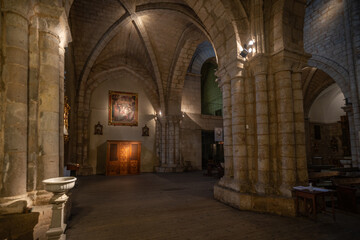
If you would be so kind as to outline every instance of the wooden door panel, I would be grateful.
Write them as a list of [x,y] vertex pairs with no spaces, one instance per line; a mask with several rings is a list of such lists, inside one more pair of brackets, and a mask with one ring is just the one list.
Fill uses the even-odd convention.
[[106,175],[119,175],[136,174],[140,173],[140,163],[141,143],[137,142],[132,142],[112,141],[108,141],[108,148],[106,166]]
[[119,146],[119,154],[118,156],[120,164],[120,175],[124,175],[128,174],[129,162],[129,144],[127,143],[121,143],[117,146]]

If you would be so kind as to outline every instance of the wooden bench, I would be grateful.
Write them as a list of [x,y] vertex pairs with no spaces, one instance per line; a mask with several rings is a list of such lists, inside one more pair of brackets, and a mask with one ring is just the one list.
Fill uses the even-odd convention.
[[359,187],[360,189],[360,177],[356,177],[354,178],[336,178],[332,179],[334,186],[336,186],[338,202],[338,207],[341,209],[357,213],[357,191]]

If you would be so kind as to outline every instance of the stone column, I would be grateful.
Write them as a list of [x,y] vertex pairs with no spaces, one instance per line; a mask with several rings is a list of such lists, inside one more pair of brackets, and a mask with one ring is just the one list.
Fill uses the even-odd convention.
[[1,169],[0,178],[0,196],[5,197],[16,196],[20,196],[26,193],[27,179],[26,181],[27,171],[27,147],[28,97],[28,61],[29,57],[28,52],[28,33],[27,7],[28,3],[25,1],[11,1],[3,0],[1,8],[1,48],[3,59],[1,59],[1,79],[0,83],[1,109],[0,113],[2,116],[0,120],[1,132],[0,140],[2,152],[0,158]]
[[256,105],[255,112],[256,110],[257,142],[257,178],[256,191],[261,194],[264,194],[268,192],[269,184],[269,163],[270,159],[269,146],[269,103],[268,94],[267,71],[267,60],[263,57],[259,56],[251,61],[251,66],[253,70],[255,78],[255,99]]
[[172,166],[172,167],[176,164],[174,163],[175,143],[175,134],[174,119],[171,117],[168,121],[168,130],[169,128],[168,135],[168,165]]
[[304,118],[305,133],[306,151],[307,161],[307,165],[311,165],[312,164],[311,153],[311,142],[310,129],[310,125],[309,118],[307,117]]
[[59,176],[60,146],[60,135],[59,131],[60,121],[60,91],[63,91],[60,84],[63,80],[64,62],[63,49],[71,39],[64,10],[62,7],[57,7],[53,4],[48,4],[40,2],[34,6],[35,15],[38,19],[39,49],[39,80],[38,97],[39,101],[38,108],[38,136],[39,156],[38,187],[42,188],[41,180]]
[[356,145],[355,140],[356,142],[356,138],[355,129],[353,108],[352,104],[349,104],[344,107],[342,107],[348,118],[349,124],[349,131],[351,147],[352,166],[352,167],[356,167],[358,166],[356,149]]
[[277,149],[278,142],[277,133],[277,122],[278,120],[276,108],[276,92],[274,78],[274,74],[267,74],[267,80],[269,108],[269,154],[270,158],[269,163],[269,181],[270,183],[268,187],[269,194],[278,194],[278,189],[280,184],[279,173],[279,169]]
[[45,179],[58,176],[59,172],[59,92],[59,46],[59,39],[49,32],[41,31],[39,35],[41,57],[40,58],[40,70],[39,93],[40,104],[39,105],[39,145],[41,149],[41,159],[43,166],[43,178]]
[[282,182],[280,189],[281,194],[284,196],[291,197],[291,187],[295,185],[296,179],[296,169],[295,146],[294,116],[293,99],[293,95],[291,79],[291,73],[290,69],[288,70],[282,70],[275,73],[276,98],[278,119],[278,135],[279,147],[278,151],[281,169],[280,170]]
[[[249,76],[247,76],[245,80],[245,95],[246,125],[247,123],[246,130],[246,142],[247,148],[248,164],[248,168],[249,182],[255,182],[257,177],[256,174],[256,168],[257,164],[255,164],[254,159],[256,158],[255,155],[255,133],[256,129],[255,124],[255,118],[254,111],[255,107],[254,84],[254,79]],[[252,191],[251,188],[250,191]]]
[[28,117],[29,115],[28,124],[28,158],[27,181],[27,191],[31,192],[35,190],[37,186],[37,182],[38,160],[39,156],[38,141],[38,107],[39,101],[38,96],[39,80],[38,82],[39,62],[39,48],[38,19],[35,15],[31,20],[29,28],[29,72],[28,95]]
[[247,155],[246,138],[245,97],[245,80],[243,76],[241,76],[241,71],[239,75],[231,80],[231,94],[232,116],[232,129],[233,151],[233,164],[234,180],[239,183],[235,185],[240,187],[236,190],[247,191],[249,185],[248,182],[248,170]]
[[232,138],[232,119],[231,92],[231,83],[229,79],[225,76],[221,79],[220,86],[222,91],[223,103],[223,115],[224,137],[224,162],[225,166],[224,173],[225,182],[227,178],[229,180],[234,177],[233,168],[233,150],[232,143],[233,145]]
[[176,166],[181,165],[180,152],[180,120],[178,119],[176,119],[174,123],[175,139],[175,155],[174,153],[175,160],[175,164],[178,165]]
[[59,87],[59,101],[60,99],[59,108],[59,159],[59,176],[63,176],[64,164],[64,90],[65,92],[64,85],[64,63],[65,49],[61,47],[59,49],[59,78],[60,89]]
[[293,71],[292,76],[293,100],[294,121],[295,147],[296,166],[297,176],[297,180],[296,178],[297,185],[307,185],[308,176],[307,169],[306,149],[305,128],[304,114],[303,105],[303,97],[301,77],[302,72],[299,68],[298,71]]
[[167,153],[166,145],[167,133],[167,121],[166,117],[161,117],[161,151],[161,164],[162,166],[166,164],[167,163],[166,159]]
[[159,162],[160,165],[161,161],[161,157],[160,159],[161,155],[160,153],[161,151],[161,123],[157,117],[155,119],[156,128],[155,126],[155,136],[156,140],[155,138],[156,146],[156,156]]

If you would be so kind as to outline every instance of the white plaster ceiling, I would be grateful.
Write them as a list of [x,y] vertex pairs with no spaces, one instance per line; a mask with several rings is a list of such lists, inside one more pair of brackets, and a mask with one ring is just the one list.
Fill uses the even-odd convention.
[[319,94],[319,95],[315,100],[310,109],[309,114],[309,118],[310,122],[327,123],[332,123],[340,121],[340,117],[346,115],[342,108],[345,103],[344,96],[339,87],[336,83],[334,83]]

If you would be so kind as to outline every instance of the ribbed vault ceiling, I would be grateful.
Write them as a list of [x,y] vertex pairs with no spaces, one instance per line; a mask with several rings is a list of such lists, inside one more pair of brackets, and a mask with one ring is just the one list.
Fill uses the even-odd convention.
[[[180,66],[178,58],[182,56],[181,61],[190,61],[193,53],[185,55],[181,51],[184,45],[189,45],[184,39],[190,39],[191,35],[202,36],[198,42],[205,40],[207,35],[195,13],[183,1],[173,0],[140,0],[136,1],[124,0],[75,0],[70,12],[70,23],[73,36],[72,51],[75,64],[75,72],[78,85],[85,88],[89,78],[98,75],[100,71],[108,70],[106,65],[111,60],[111,66],[119,66],[128,65],[134,69],[142,66],[148,73],[150,77],[148,85],[155,86],[159,99],[159,105],[163,107],[167,92],[171,92],[170,86],[176,69]],[[183,67],[185,73],[188,63]],[[193,46],[191,51],[196,51]]]

